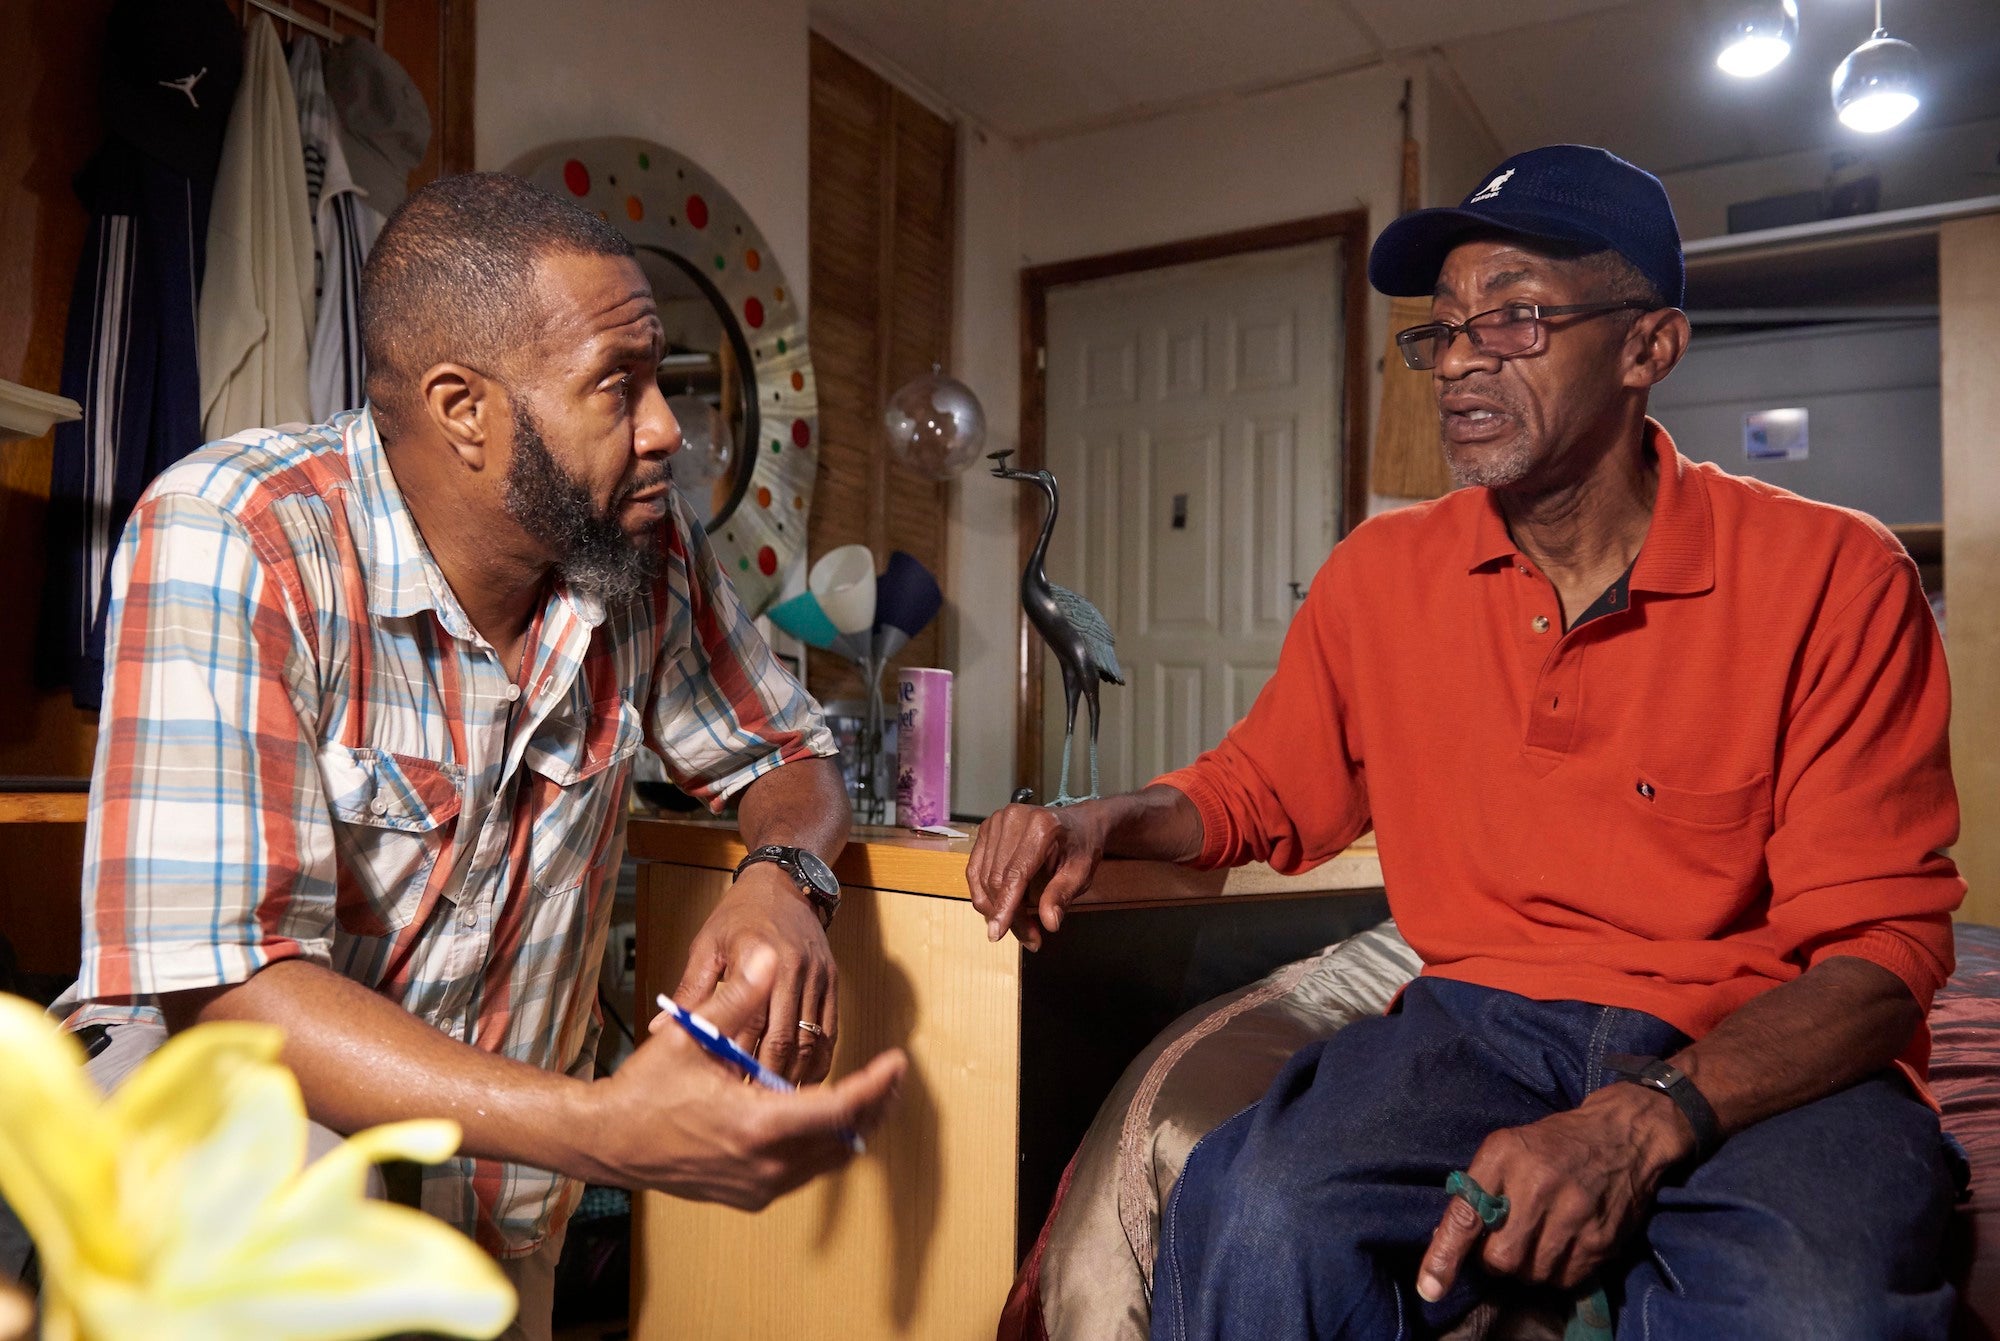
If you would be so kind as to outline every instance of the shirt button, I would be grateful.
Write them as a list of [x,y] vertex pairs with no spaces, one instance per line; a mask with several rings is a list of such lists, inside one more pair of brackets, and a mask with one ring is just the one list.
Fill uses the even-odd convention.
[[1516,570],[1521,576],[1526,577],[1530,576],[1529,569],[1524,565],[1516,565]]
[[504,692],[505,699],[511,703],[517,701],[520,696],[520,691],[519,686],[513,683],[509,683]]
[[1550,627],[1550,620],[1544,615],[1536,615],[1531,622],[1531,626],[1536,633],[1546,633]]
[[476,912],[471,908],[467,908],[462,912],[459,920],[462,928],[470,930],[476,926],[477,919]]
[[388,811],[389,805],[386,799],[378,795],[371,800],[369,808],[372,813],[378,816],[385,815]]
[[1650,801],[1655,797],[1655,788],[1650,784],[1642,780],[1636,784],[1636,791],[1644,798]]

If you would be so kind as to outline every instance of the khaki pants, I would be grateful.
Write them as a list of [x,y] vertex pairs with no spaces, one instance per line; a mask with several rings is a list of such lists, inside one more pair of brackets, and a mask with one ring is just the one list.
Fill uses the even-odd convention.
[[[534,1253],[518,1258],[498,1260],[498,1265],[516,1289],[520,1304],[516,1319],[498,1341],[550,1341],[555,1277],[567,1227],[551,1233]],[[108,1027],[106,1045],[87,1065],[86,1072],[105,1094],[115,1090],[143,1060],[166,1041],[165,1027],[153,1024],[125,1024]],[[308,1163],[329,1152],[345,1138],[318,1123],[310,1123],[307,1153]],[[374,1199],[387,1200],[387,1189],[379,1169],[370,1169],[365,1194]]]

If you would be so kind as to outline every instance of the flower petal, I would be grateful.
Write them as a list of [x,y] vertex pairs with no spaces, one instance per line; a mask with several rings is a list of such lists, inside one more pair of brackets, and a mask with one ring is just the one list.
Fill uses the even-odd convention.
[[301,1202],[350,1200],[361,1196],[369,1166],[388,1160],[403,1159],[431,1165],[444,1161],[458,1149],[462,1130],[456,1122],[445,1119],[418,1119],[380,1125],[355,1134],[307,1168],[287,1196]]
[[160,1270],[162,1259],[175,1269],[200,1270],[195,1259],[227,1249],[249,1227],[256,1205],[294,1177],[305,1157],[305,1115],[294,1078],[274,1061],[283,1036],[270,1026],[222,1021],[177,1033],[135,1070],[106,1105],[118,1129],[118,1187],[120,1220],[148,1274]]
[[[255,1235],[222,1273],[200,1282],[161,1280],[151,1296],[156,1317],[147,1336],[179,1335],[158,1321],[186,1316],[198,1319],[203,1330],[187,1333],[204,1341],[348,1341],[410,1331],[473,1338],[495,1337],[513,1318],[518,1307],[514,1289],[492,1259],[450,1226],[411,1208],[357,1199],[308,1227],[289,1223],[282,1232]],[[87,1330],[93,1335],[124,1336],[109,1326],[113,1319],[93,1317]]]
[[282,1032],[272,1026],[234,1021],[205,1024],[173,1036],[132,1073],[107,1103],[113,1119],[130,1132],[142,1132],[165,1151],[182,1149],[208,1136],[229,1101],[218,1083],[240,1065],[274,1063],[282,1043]]
[[[216,1084],[225,1092],[226,1106],[206,1137],[189,1147],[173,1167],[155,1170],[148,1190],[158,1203],[159,1223],[177,1231],[155,1240],[156,1252],[144,1267],[150,1279],[199,1281],[215,1273],[271,1216],[270,1212],[296,1178],[306,1156],[308,1122],[297,1082],[289,1071],[275,1063],[250,1062],[231,1068]],[[129,1217],[135,1206],[129,1200],[124,1207]]]
[[82,1067],[83,1052],[43,1011],[21,998],[0,994],[0,1060],[8,1080],[0,1089],[0,1189],[37,1244],[45,1271],[53,1276],[72,1269],[80,1258],[92,1259],[104,1269],[119,1269],[130,1264],[133,1250],[120,1233],[115,1213],[114,1132]]

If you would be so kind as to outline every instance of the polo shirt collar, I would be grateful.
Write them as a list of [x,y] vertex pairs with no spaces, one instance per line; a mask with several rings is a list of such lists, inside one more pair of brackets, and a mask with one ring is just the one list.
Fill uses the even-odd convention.
[[1653,454],[1658,468],[1658,485],[1652,522],[1632,572],[1631,590],[1668,594],[1694,594],[1711,589],[1715,581],[1715,545],[1712,509],[1705,482],[1693,463],[1679,454],[1668,432],[1655,420],[1647,418],[1646,450]]
[[[1708,590],[1714,582],[1714,535],[1712,511],[1704,482],[1691,462],[1679,454],[1665,427],[1648,417],[1643,445],[1658,467],[1658,487],[1648,532],[1632,571],[1631,590],[1668,594],[1692,594]],[[1515,556],[1519,552],[1491,491],[1482,489],[1474,514],[1468,571]]]

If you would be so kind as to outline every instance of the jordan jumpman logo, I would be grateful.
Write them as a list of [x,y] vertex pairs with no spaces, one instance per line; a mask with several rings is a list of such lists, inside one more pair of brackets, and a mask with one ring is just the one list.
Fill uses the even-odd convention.
[[187,96],[192,107],[199,111],[199,104],[193,92],[195,85],[208,73],[205,66],[193,74],[178,79],[157,81],[160,86],[174,89],[181,92]]

